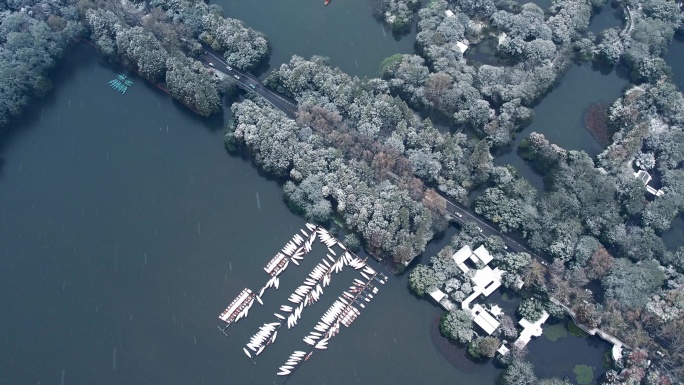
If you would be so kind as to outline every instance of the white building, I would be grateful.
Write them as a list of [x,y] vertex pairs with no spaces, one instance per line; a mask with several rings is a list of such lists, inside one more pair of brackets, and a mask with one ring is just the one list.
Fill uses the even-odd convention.
[[541,317],[537,321],[533,322],[528,321],[524,318],[519,321],[519,324],[523,327],[523,331],[520,334],[518,339],[514,343],[518,348],[522,348],[530,341],[533,336],[538,337],[542,335],[543,331],[541,325],[548,319],[549,315],[545,310]]
[[499,327],[500,323],[484,308],[481,305],[477,304],[473,306],[471,312],[474,317],[474,322],[479,326],[489,335],[490,335]]

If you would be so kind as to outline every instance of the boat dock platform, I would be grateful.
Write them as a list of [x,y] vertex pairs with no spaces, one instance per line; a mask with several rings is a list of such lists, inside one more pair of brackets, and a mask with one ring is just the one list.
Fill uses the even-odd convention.
[[239,314],[241,314],[244,310],[249,308],[253,303],[255,295],[249,288],[244,288],[240,293],[230,304],[219,316],[219,320],[220,319],[225,322],[229,325],[235,321]]

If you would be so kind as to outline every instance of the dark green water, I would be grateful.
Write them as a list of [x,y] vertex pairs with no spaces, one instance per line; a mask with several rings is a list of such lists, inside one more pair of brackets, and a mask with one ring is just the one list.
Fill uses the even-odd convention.
[[664,57],[667,63],[671,68],[673,81],[681,92],[684,88],[684,66],[681,65],[684,61],[684,36],[680,34],[677,34],[668,48],[668,50]]
[[589,31],[597,35],[605,29],[614,28],[623,29],[623,22],[622,11],[617,3],[609,0],[604,5],[601,10],[592,17],[589,27]]
[[621,96],[621,92],[628,82],[617,75],[615,71],[605,74],[592,68],[591,64],[575,65],[564,75],[561,83],[548,94],[534,109],[534,117],[532,123],[522,131],[517,134],[512,146],[513,150],[496,158],[495,165],[511,164],[540,191],[543,189],[543,182],[541,177],[532,170],[528,163],[519,156],[516,151],[521,140],[527,137],[533,132],[543,133],[549,141],[566,149],[584,151],[592,157],[597,155],[602,151],[602,147],[595,141],[584,127],[582,122],[584,110],[594,102],[603,102],[610,103]]
[[[266,309],[256,305],[249,317],[228,329],[228,339],[216,329],[218,313],[245,287],[259,289],[267,279],[262,267],[305,222],[289,212],[282,201],[280,186],[260,176],[248,161],[226,154],[222,144],[222,121],[200,121],[164,94],[140,80],[123,97],[106,85],[118,72],[105,66],[91,48],[80,46],[71,53],[56,77],[56,89],[47,100],[35,103],[25,118],[20,119],[1,140],[0,207],[0,310],[0,384],[272,384],[276,369],[310,329],[328,304],[312,307],[294,331],[285,331],[254,365],[241,351],[247,338],[265,321],[271,322],[274,308],[301,277],[287,269],[279,295],[265,295]],[[499,372],[486,365],[472,373],[460,373],[440,355],[429,340],[430,325],[438,309],[429,302],[409,295],[406,275],[389,281],[356,321],[331,341],[328,350],[314,355],[287,384],[493,384]],[[449,240],[447,236],[430,248],[432,254]]]
[[[543,325],[544,333],[541,337],[534,338],[528,345],[529,354],[527,358],[535,364],[534,372],[539,377],[549,377],[570,378],[575,384],[575,375],[573,371],[576,365],[586,365],[592,367],[594,376],[594,384],[601,375],[607,371],[604,366],[604,354],[611,351],[612,345],[598,337],[585,334],[578,336],[573,335],[567,331],[566,324],[570,321],[566,319],[563,323],[553,325],[547,324]],[[547,337],[549,328],[563,327],[565,334],[553,341]]]
[[377,77],[380,64],[383,59],[397,53],[413,53],[413,45],[415,41],[415,25],[412,29],[412,33],[398,40],[393,37],[391,31],[378,22],[372,17],[368,0],[356,1],[334,0],[327,6],[323,6],[323,0],[278,1],[230,0],[215,0],[211,2],[220,5],[223,9],[226,16],[243,20],[246,25],[266,34],[272,47],[272,52],[269,63],[271,68],[276,68],[289,61],[292,55],[298,55],[308,59],[313,55],[329,56],[332,65],[353,76]]

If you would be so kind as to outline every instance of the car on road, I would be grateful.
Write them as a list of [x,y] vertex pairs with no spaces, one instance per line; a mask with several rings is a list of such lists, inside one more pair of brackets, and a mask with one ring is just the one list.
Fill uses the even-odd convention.
[[478,227],[479,232],[483,232],[482,227],[481,229],[478,225],[477,229]]
[[508,249],[507,245],[504,244],[503,247],[504,250],[507,250]]
[[214,67],[214,66],[213,62],[209,62],[209,65],[213,67]]
[[256,89],[256,86],[254,84],[250,84],[250,86],[252,89]]
[[462,218],[463,217],[462,214],[461,214],[457,212],[455,212],[456,216],[459,216],[457,217]]
[[241,78],[237,75],[234,75],[235,78],[239,80]]
[[227,69],[232,71],[234,69],[232,67],[228,66],[226,66]]

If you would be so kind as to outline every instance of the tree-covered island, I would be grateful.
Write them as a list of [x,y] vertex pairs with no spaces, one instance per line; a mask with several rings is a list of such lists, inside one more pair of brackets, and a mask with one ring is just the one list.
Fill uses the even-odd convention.
[[[463,245],[485,245],[493,252],[495,265],[505,272],[502,283],[525,298],[517,314],[532,320],[544,312],[562,318],[569,308],[583,327],[604,329],[630,346],[601,380],[607,384],[666,384],[684,381],[684,247],[668,251],[660,237],[684,210],[684,98],[671,79],[663,56],[676,33],[683,33],[681,6],[671,0],[620,0],[613,3],[621,12],[625,24],[593,34],[587,30],[592,16],[608,5],[598,0],[561,0],[547,8],[505,0],[430,1],[394,0],[371,3],[376,17],[397,32],[406,31],[417,18],[416,52],[412,55],[395,55],[381,63],[379,78],[361,79],[344,73],[322,57],[294,58],[272,71],[264,85],[297,101],[296,119],[292,119],[253,93],[232,105],[232,120],[224,134],[227,149],[247,155],[264,171],[280,179],[288,206],[309,220],[345,229],[373,256],[405,267],[433,238],[454,223],[461,229],[448,248],[411,272],[411,287],[419,296],[435,287],[443,287],[456,302],[464,299],[473,287],[449,262],[449,256]],[[32,97],[44,95],[51,87],[48,74],[70,43],[81,39],[163,89],[204,117],[220,112],[222,96],[235,92],[235,84],[199,60],[207,46],[221,54],[229,65],[248,72],[268,60],[268,39],[237,20],[226,18],[219,7],[197,0],[108,1],[100,0],[9,0],[0,3],[1,93],[0,122],[3,126],[26,107]],[[553,88],[573,62],[591,61],[605,68],[621,67],[628,73],[631,83],[607,108],[589,110],[584,120],[605,139],[605,149],[597,157],[561,148],[536,132],[525,138],[518,150],[544,178],[544,191],[537,191],[510,166],[495,166],[493,160],[534,117],[532,108]],[[500,318],[501,328],[493,338],[474,335],[469,313],[459,310],[445,313],[440,330],[445,336],[467,346],[469,354],[478,360],[494,356],[500,340],[517,338],[518,332],[510,315]],[[508,252],[500,238],[483,236],[476,225],[449,215],[445,198],[466,206],[527,245],[549,263],[526,254]],[[501,379],[506,383],[561,384],[561,379],[537,379],[519,351],[501,359],[507,367]],[[467,56],[482,43],[496,47],[488,59],[477,61]],[[657,177],[655,193],[647,192],[645,172]],[[597,283],[603,295],[595,298],[585,288]],[[576,379],[585,381],[588,370],[579,366]],[[440,131],[433,121],[450,128]]]

